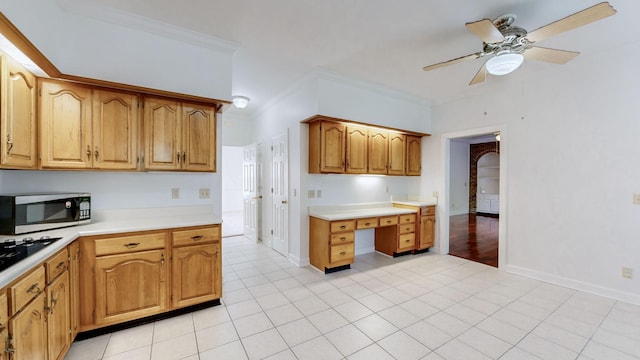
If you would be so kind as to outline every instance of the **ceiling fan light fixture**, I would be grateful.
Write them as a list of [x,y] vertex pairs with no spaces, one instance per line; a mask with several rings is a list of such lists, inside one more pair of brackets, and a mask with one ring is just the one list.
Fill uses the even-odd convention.
[[245,108],[248,104],[250,100],[248,97],[242,96],[233,96],[232,100],[235,107],[241,109]]
[[498,54],[487,61],[485,65],[487,72],[493,75],[505,75],[510,73],[516,70],[523,63],[524,57],[522,54],[509,52],[509,53]]

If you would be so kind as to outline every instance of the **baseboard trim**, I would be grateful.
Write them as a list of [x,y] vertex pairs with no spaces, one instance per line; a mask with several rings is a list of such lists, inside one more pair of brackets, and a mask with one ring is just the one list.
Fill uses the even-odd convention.
[[505,270],[510,273],[516,274],[543,281],[557,285],[573,289],[622,301],[633,304],[640,305],[640,295],[588,283],[583,282],[568,278],[563,277],[526,268],[513,265],[506,265]]

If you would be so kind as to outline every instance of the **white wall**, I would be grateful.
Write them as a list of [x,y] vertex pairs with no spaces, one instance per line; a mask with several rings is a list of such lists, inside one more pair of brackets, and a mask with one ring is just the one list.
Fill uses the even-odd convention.
[[[219,99],[231,99],[232,54],[236,47],[232,44],[181,29],[174,29],[169,25],[115,11],[106,7],[84,6],[82,1],[60,0],[61,3],[77,14],[63,10],[56,0],[21,0],[0,2],[0,11],[63,73],[158,89]],[[110,21],[96,20],[96,16]]]
[[450,200],[449,204],[450,208],[450,215],[455,215],[464,214],[469,212],[469,176],[470,146],[468,142],[452,140],[450,150],[450,184],[449,191]]
[[222,192],[221,197],[222,203],[221,207],[223,212],[243,211],[243,147],[229,146],[222,146],[222,156],[221,180]]
[[423,186],[441,188],[445,170],[440,134],[495,125],[504,126],[507,150],[507,176],[506,207],[500,210],[508,215],[506,249],[506,269],[560,284],[630,301],[640,303],[640,279],[627,280],[621,277],[621,266],[640,269],[640,229],[637,225],[640,214],[640,206],[632,205],[632,194],[640,192],[640,167],[636,166],[640,153],[637,143],[640,126],[638,119],[637,96],[640,92],[640,69],[636,66],[640,51],[640,44],[636,43],[623,49],[614,49],[592,57],[582,56],[545,74],[525,77],[516,73],[499,87],[487,83],[485,94],[434,107],[434,136],[426,142],[428,159],[426,163],[428,178],[423,180]]

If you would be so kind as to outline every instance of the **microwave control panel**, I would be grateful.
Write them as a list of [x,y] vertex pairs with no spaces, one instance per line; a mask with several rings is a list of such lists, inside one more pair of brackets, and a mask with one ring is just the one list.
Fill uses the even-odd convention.
[[87,198],[82,198],[81,200],[80,198],[79,209],[79,219],[77,220],[87,220],[91,218],[90,213],[90,200]]

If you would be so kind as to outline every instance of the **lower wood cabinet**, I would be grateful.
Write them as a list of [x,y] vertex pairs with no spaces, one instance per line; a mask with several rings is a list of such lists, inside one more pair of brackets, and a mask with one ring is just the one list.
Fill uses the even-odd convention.
[[80,290],[80,331],[85,331],[151,316],[175,309],[208,301],[220,299],[222,290],[221,267],[221,236],[220,225],[125,233],[80,238],[79,286]]
[[436,220],[435,205],[425,206],[418,206],[394,203],[394,207],[406,208],[418,211],[417,218],[419,222],[416,227],[415,240],[415,250],[418,251],[425,250],[435,245],[435,224]]
[[47,316],[45,310],[45,293],[41,291],[36,297],[17,314],[10,319],[9,326],[9,345],[7,350],[11,355],[12,360],[47,360]]
[[59,360],[63,359],[70,347],[72,341],[71,334],[71,311],[69,271],[65,271],[52,282],[47,288],[47,305],[45,309],[47,312],[47,324],[48,360]]
[[328,221],[318,218],[310,217],[310,251],[309,249],[310,262],[313,266],[324,272],[329,272],[333,269],[339,268],[353,263],[355,251],[354,244],[356,224],[356,220],[350,220]]
[[167,262],[164,249],[136,252],[98,257],[95,261],[95,325],[109,325],[131,320],[159,313],[168,310]]

